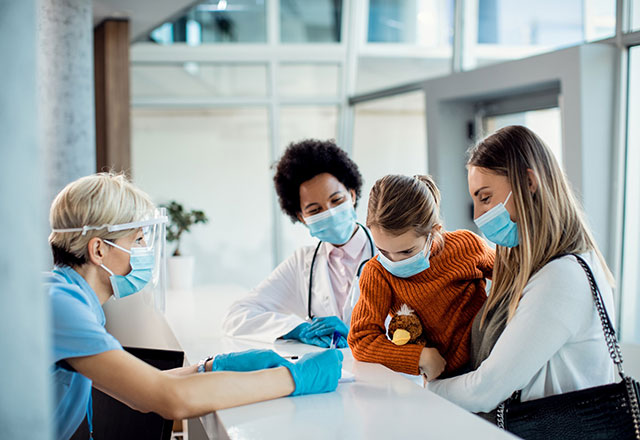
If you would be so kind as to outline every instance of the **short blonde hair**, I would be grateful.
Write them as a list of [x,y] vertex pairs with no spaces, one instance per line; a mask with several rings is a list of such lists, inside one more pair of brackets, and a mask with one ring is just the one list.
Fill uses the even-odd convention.
[[[155,207],[148,195],[133,185],[123,174],[107,173],[100,173],[84,177],[70,183],[57,195],[52,204],[50,212],[50,224],[52,229],[82,228],[84,226],[96,226],[122,224],[141,220],[152,212]],[[109,232],[105,229],[89,230],[83,235],[82,231],[72,232],[52,232],[48,238],[52,249],[55,265],[79,266],[88,262],[88,242],[95,237],[114,240],[130,234],[131,230]]]

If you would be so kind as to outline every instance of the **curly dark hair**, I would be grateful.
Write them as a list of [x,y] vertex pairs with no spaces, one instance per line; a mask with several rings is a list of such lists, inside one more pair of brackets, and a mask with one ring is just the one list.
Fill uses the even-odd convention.
[[293,222],[298,221],[297,215],[300,211],[299,187],[303,183],[322,173],[329,173],[339,180],[348,190],[354,190],[356,194],[356,206],[361,194],[362,178],[357,166],[348,156],[346,152],[337,146],[334,140],[305,139],[299,142],[293,142],[289,144],[279,161],[275,164],[276,172],[274,178],[275,187],[281,208],[285,214],[289,216]]

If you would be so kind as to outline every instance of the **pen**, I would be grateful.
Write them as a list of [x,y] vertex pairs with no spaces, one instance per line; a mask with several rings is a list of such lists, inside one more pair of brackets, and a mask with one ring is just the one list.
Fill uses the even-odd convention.
[[340,333],[338,331],[334,331],[332,338],[331,343],[329,347],[330,349],[334,349],[337,347],[337,343],[340,337]]
[[283,358],[287,359],[296,360],[300,357],[296,355],[291,355],[289,356],[283,356]]

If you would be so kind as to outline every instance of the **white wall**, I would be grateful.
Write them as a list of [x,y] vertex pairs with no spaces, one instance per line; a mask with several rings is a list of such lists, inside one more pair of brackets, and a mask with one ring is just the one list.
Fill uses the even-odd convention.
[[[197,256],[195,280],[196,284],[223,283],[238,283],[247,287],[255,285],[272,270],[272,190],[267,113],[266,107],[257,107],[179,110],[148,110],[134,109],[132,115],[132,172],[135,183],[150,194],[156,203],[165,203],[174,199],[184,204],[186,209],[203,209],[210,219],[207,225],[193,225],[192,232],[185,235],[181,247],[182,254]],[[169,253],[174,249],[169,243]]]

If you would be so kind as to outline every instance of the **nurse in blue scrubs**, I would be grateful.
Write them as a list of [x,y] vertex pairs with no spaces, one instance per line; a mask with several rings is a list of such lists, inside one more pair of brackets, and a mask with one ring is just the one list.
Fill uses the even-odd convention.
[[158,213],[150,199],[121,175],[103,173],[85,177],[71,183],[60,192],[52,204],[50,216],[52,232],[49,238],[55,267],[47,276],[46,284],[52,307],[53,364],[51,371],[55,392],[55,419],[57,426],[57,438],[68,439],[76,430],[86,414],[91,431],[92,409],[90,396],[92,385],[133,408],[145,412],[155,412],[168,419],[183,419],[230,407],[286,396],[334,391],[341,372],[342,355],[337,349],[305,356],[294,365],[270,350],[251,350],[247,352],[224,354],[204,359],[197,365],[166,371],[160,371],[126,352],[117,340],[105,330],[105,317],[102,306],[110,297],[120,298],[134,294],[146,286],[157,274],[157,243],[163,239],[160,226],[167,219]]

